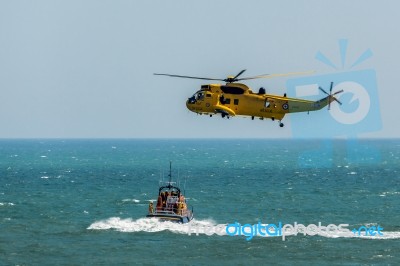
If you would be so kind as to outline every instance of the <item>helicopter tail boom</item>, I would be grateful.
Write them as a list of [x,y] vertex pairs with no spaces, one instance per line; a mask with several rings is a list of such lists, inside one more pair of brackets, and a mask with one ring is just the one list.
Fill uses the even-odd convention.
[[321,110],[323,108],[330,105],[333,101],[336,101],[340,103],[337,98],[331,95],[329,95],[319,100],[315,101],[297,99],[291,98],[293,99],[288,99],[288,104],[289,108],[288,109],[288,113],[306,112],[313,111]]
[[335,101],[341,105],[343,104],[334,96],[343,92],[343,90],[340,90],[334,93],[332,93],[333,86],[333,82],[331,82],[330,86],[329,93],[323,89],[324,88],[319,87],[319,90],[326,94],[327,96],[317,101],[294,101],[295,105],[290,105],[291,107],[289,112],[297,112],[310,111],[314,111],[319,110],[326,106],[328,106],[328,110],[330,110],[330,106],[333,101]]

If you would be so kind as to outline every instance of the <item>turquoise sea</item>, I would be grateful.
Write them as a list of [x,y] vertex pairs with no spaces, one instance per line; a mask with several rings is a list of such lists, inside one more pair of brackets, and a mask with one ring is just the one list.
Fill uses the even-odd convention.
[[[400,264],[400,140],[361,140],[357,142],[344,140],[313,140],[211,139],[185,140],[181,139],[137,140],[108,139],[104,140],[37,139],[33,140],[0,140],[0,265],[127,265],[140,264],[181,265],[185,264],[202,265],[302,264],[319,265]],[[144,218],[147,212],[149,201],[157,198],[159,181],[167,174],[171,160],[175,179],[185,191],[189,205],[193,206],[195,218],[188,226]],[[244,235],[231,236],[227,233],[213,234],[211,230],[238,223],[242,225],[269,224],[337,225],[348,224],[346,232],[334,230],[314,235],[301,233],[288,235],[284,242],[281,236],[255,236],[250,240]],[[363,228],[359,234],[350,230]]]

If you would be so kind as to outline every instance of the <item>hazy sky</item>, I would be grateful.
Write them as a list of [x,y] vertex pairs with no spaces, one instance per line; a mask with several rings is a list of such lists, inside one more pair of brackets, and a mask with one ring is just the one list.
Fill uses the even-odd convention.
[[[205,81],[154,76],[154,72],[222,78],[247,68],[244,76],[312,70],[319,74],[337,71],[315,59],[318,50],[340,66],[339,39],[348,39],[348,61],[353,61],[365,50],[370,49],[374,55],[361,64],[359,68],[375,69],[376,74],[382,130],[360,134],[361,137],[400,137],[400,126],[397,109],[400,100],[399,73],[400,21],[398,1],[167,1],[9,1],[1,0],[0,5],[0,138],[93,138],[120,137],[124,138],[233,137],[292,137],[291,116],[284,117],[285,128],[280,128],[277,122],[236,118],[228,120],[215,117],[199,116],[186,110],[185,102]],[[266,80],[256,80],[246,83],[255,90],[262,86],[266,87],[268,92],[283,95],[288,77]],[[295,115],[296,121],[312,121],[321,113]]]

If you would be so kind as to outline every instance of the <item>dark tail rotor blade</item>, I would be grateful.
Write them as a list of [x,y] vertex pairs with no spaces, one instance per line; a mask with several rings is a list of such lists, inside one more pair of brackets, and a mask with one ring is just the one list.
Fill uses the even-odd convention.
[[340,104],[341,105],[342,105],[342,101],[341,103],[338,99],[334,98],[334,100]]
[[[338,91],[333,94],[332,95],[332,96],[335,95],[339,94],[343,92],[344,92],[344,90],[340,90]],[[341,103],[337,98],[333,97],[335,101],[339,103],[341,105],[342,105],[342,101]]]
[[332,94],[333,84],[333,82],[331,82],[330,86],[329,93],[324,90],[323,88],[319,87],[319,89],[327,95],[328,95],[328,110],[330,110],[331,102],[334,101],[338,102],[341,106],[342,104],[338,99],[333,96],[343,92],[343,90],[340,90]]
[[328,95],[330,94],[326,92],[323,88],[319,87],[320,90],[326,94]]
[[341,91],[338,91],[331,95],[335,95],[343,92],[343,90],[339,90]]

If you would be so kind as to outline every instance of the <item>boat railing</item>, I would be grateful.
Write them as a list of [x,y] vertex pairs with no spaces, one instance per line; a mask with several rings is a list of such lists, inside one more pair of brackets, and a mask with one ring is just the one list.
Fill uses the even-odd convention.
[[160,210],[154,209],[152,213],[150,214],[163,214],[178,215],[185,216],[189,214],[190,214],[191,211],[187,209],[178,210],[174,211],[176,210]]
[[153,214],[175,214],[175,212],[171,210],[156,210],[158,209],[154,210]]

